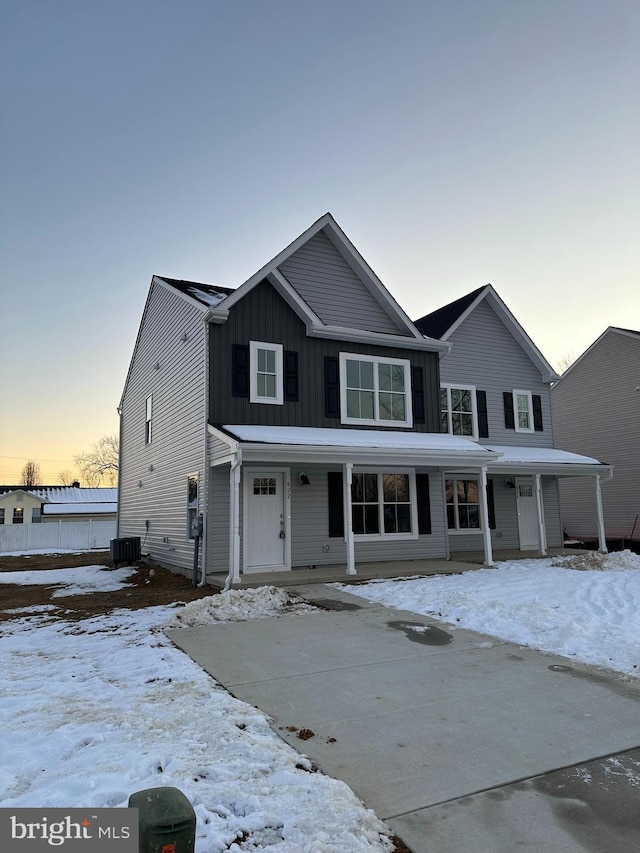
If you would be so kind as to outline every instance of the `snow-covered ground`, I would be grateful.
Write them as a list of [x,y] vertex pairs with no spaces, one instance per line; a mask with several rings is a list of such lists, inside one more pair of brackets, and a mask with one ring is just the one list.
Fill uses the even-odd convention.
[[[233,698],[164,636],[162,626],[272,616],[309,609],[307,605],[295,605],[285,591],[270,589],[235,592],[195,601],[182,608],[164,607],[117,611],[109,615],[72,622],[58,620],[50,604],[12,621],[0,623],[0,727],[2,742],[0,769],[0,807],[125,807],[132,792],[168,784],[182,789],[193,804],[198,818],[196,853],[251,850],[305,853],[336,853],[393,850],[386,827],[364,807],[345,784],[314,771],[312,764],[277,737],[260,711]],[[85,580],[97,591],[124,585],[131,570],[104,572],[91,568],[37,571],[39,582],[61,584],[58,592],[87,591]],[[0,579],[13,583],[34,583],[33,572],[0,573]]]
[[[106,591],[127,585],[130,568],[106,572],[97,567],[0,573],[0,582],[56,585],[60,604],[34,608],[0,624],[0,728],[3,746],[0,767],[0,807],[123,807],[132,793],[150,787],[173,785],[186,792],[198,816],[196,853],[251,850],[299,853],[350,853],[392,850],[385,826],[361,804],[346,785],[314,771],[313,765],[276,736],[262,712],[232,697],[166,638],[162,628],[241,619],[279,617],[311,609],[284,590],[268,587],[203,598],[185,606],[124,610],[80,621],[64,620],[64,594]],[[515,561],[461,575],[379,582],[345,587],[349,592],[502,638],[636,675],[640,666],[640,556],[625,552],[602,559],[588,554],[563,566],[558,559]]]
[[356,586],[337,584],[339,588],[376,602],[436,618],[455,626],[471,629],[506,640],[640,677],[640,556],[625,551],[603,555],[590,551],[573,557],[516,560],[497,564],[495,568],[478,570],[460,575],[372,582]]

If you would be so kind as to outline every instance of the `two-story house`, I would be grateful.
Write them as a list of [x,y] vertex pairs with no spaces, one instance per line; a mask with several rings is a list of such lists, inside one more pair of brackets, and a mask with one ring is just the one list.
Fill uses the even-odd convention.
[[[235,584],[246,574],[294,569],[298,567],[340,565],[354,575],[360,562],[450,557],[453,528],[473,531],[466,544],[483,549],[486,563],[492,564],[492,520],[503,493],[491,492],[489,474],[505,452],[484,446],[482,435],[442,427],[441,372],[452,345],[419,329],[406,315],[331,216],[327,213],[236,290],[153,276],[121,403],[118,536],[140,536],[144,553],[161,563],[187,572],[193,564],[198,518],[202,518],[202,577],[223,572]],[[545,456],[531,482],[536,503],[537,544],[544,551],[539,480],[549,462]],[[538,417],[538,383],[527,386],[531,432]],[[603,469],[596,461],[567,455],[564,462],[594,473]],[[524,430],[524,403],[515,395],[512,416]]]
[[[615,467],[615,478],[603,487],[606,538],[633,544],[637,549],[640,544],[640,331],[609,326],[564,373],[551,390],[556,443],[605,460]],[[591,540],[595,538],[594,511],[595,507],[593,491],[580,480],[567,480],[560,483],[560,507],[563,527],[570,536]]]
[[[554,448],[550,387],[559,378],[493,287],[488,284],[414,322],[418,330],[451,344],[451,352],[441,363],[441,399],[442,429],[472,439],[499,455],[487,465],[490,524],[493,548],[500,549],[534,550],[544,555],[549,547],[563,545],[558,492],[559,481],[582,481],[593,495],[592,526],[600,532],[600,548],[606,549],[602,524],[601,482],[611,479],[611,469],[592,457]],[[475,550],[481,547],[479,532],[461,524],[455,510],[456,496],[478,488],[476,481],[451,476],[445,483],[451,553]]]

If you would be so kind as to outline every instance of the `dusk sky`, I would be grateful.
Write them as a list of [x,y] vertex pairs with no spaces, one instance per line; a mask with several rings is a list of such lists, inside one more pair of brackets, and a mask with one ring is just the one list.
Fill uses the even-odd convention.
[[224,0],[0,0],[1,139],[0,484],[18,483],[26,459],[39,461],[44,482],[56,484],[59,471],[74,469],[72,457],[118,427],[118,405],[152,274],[237,287],[328,210],[411,318],[417,318],[490,281],[553,366],[579,355],[610,325],[640,330],[640,2],[634,0]]

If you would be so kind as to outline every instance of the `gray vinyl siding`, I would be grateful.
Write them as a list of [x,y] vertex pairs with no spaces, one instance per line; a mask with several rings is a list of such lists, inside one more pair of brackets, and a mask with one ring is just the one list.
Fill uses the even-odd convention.
[[279,267],[280,271],[321,320],[326,324],[393,334],[407,334],[406,328],[394,322],[323,232],[319,232],[283,263]]
[[[543,383],[540,372],[485,299],[476,308],[453,333],[449,339],[453,346],[449,355],[442,359],[440,366],[441,382],[447,384],[462,383],[486,391],[489,429],[489,438],[480,440],[496,445],[553,447],[553,436],[549,386]],[[505,428],[503,391],[526,390],[541,396],[544,431],[540,432],[525,433]]]
[[[552,397],[556,446],[593,457],[614,466],[614,479],[601,485],[606,533],[613,538],[630,537],[636,517],[640,512],[640,391],[640,335],[626,334],[611,329],[563,377],[552,389]],[[573,478],[560,481],[562,523],[570,536],[593,536],[597,533],[595,487],[591,477],[583,481]],[[640,538],[640,518],[635,529],[634,538]]]
[[[426,424],[414,424],[414,430],[420,432],[440,432],[439,401],[439,362],[437,353],[321,339],[307,337],[305,327],[301,320],[267,282],[261,282],[231,309],[229,319],[222,325],[211,324],[210,340],[211,364],[211,396],[210,421],[215,424],[246,424],[341,428],[340,418],[325,418],[324,399],[324,357],[346,352],[408,359],[412,365],[423,367],[426,417]],[[248,398],[233,397],[232,376],[232,344],[248,345],[251,340],[283,344],[285,350],[298,352],[299,388],[299,401],[275,405],[250,403]]]
[[[159,563],[188,570],[193,566],[193,541],[187,538],[187,475],[199,473],[199,487],[203,487],[204,399],[205,378],[204,327],[201,313],[178,296],[154,283],[147,306],[122,404],[119,537],[139,536],[143,543],[143,552]],[[151,394],[153,398],[152,439],[150,444],[145,444],[145,401]],[[145,520],[149,520],[149,530],[145,529]],[[180,340],[186,332],[186,341]]]
[[222,465],[211,469],[209,487],[209,516],[207,538],[207,573],[227,573],[229,569],[230,509],[230,465]]
[[[493,482],[496,528],[491,531],[492,548],[497,551],[501,549],[520,549],[515,489],[507,488],[505,484],[507,476],[492,476],[488,478]],[[548,547],[557,547],[562,544],[557,485],[556,479],[552,477],[542,477],[543,506]],[[459,552],[483,550],[484,545],[482,534],[450,533],[450,552]]]

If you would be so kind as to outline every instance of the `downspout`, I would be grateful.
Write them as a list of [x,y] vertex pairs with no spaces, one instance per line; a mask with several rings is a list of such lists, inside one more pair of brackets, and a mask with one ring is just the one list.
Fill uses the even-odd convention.
[[198,587],[206,587],[207,563],[208,531],[208,502],[210,475],[209,466],[208,437],[209,408],[210,392],[209,341],[210,327],[207,315],[205,313],[204,324],[204,354],[205,366],[204,409],[204,435],[203,458],[203,470],[202,509],[198,508],[203,520],[202,533],[201,576]]
[[538,529],[538,534],[540,554],[545,557],[547,553],[547,547],[546,530],[544,516],[544,509],[542,497],[542,493],[541,474],[535,474],[535,487]]
[[613,472],[610,468],[607,476],[601,479],[600,475],[595,475],[595,483],[598,531],[599,549],[601,553],[608,553],[606,542],[606,535],[604,521],[601,488],[601,483],[604,479],[605,483],[613,478]]
[[119,404],[117,408],[117,412],[119,416],[119,454],[118,477],[117,505],[116,518],[116,538],[120,537],[121,498],[122,468],[122,453],[123,415],[122,408]]
[[240,583],[239,566],[240,537],[239,522],[239,494],[242,459],[242,451],[239,447],[234,456],[230,469],[230,481],[229,485],[230,495],[229,547],[229,571],[222,591],[229,591],[232,582]]

